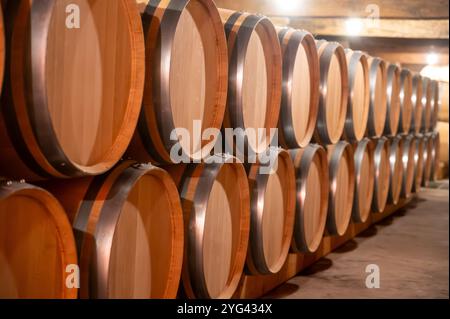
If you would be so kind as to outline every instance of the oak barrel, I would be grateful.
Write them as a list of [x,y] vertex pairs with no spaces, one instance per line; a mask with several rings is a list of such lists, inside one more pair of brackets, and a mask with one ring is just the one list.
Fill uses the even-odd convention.
[[314,136],[314,140],[323,144],[333,144],[337,143],[343,134],[347,113],[347,107],[349,92],[349,80],[347,62],[344,49],[338,42],[328,42],[324,40],[318,40],[316,43],[319,56],[320,78],[319,112]]
[[265,275],[277,273],[285,263],[290,247],[294,227],[296,196],[296,190],[295,169],[288,152],[282,149],[270,148],[270,161],[266,163],[257,162],[248,168],[248,175],[250,194],[251,222],[249,245],[246,265],[248,273]]
[[422,77],[422,106],[423,104],[421,123],[421,132],[424,133],[428,132],[431,126],[432,116],[432,104],[434,104],[433,88],[433,84],[431,79],[427,77]]
[[419,134],[414,138],[413,142],[414,148],[414,182],[412,188],[412,192],[417,193],[415,194],[419,193],[421,187],[423,176],[423,171],[424,165],[423,167],[424,159],[424,142],[423,135]]
[[52,299],[57,298],[77,298],[76,280],[72,271],[77,264],[77,257],[75,243],[72,230],[64,210],[56,199],[43,189],[24,183],[0,182],[0,298]]
[[212,0],[172,0],[164,1],[134,0],[138,5],[142,18],[142,24],[145,36],[145,60],[146,72],[143,104],[137,129],[127,153],[128,157],[144,162],[169,163],[189,162],[200,160],[209,154],[216,142],[224,117],[228,80],[228,65],[226,39],[218,10]]
[[389,183],[388,202],[395,205],[399,202],[401,194],[402,189],[403,177],[403,141],[401,137],[397,136],[389,139],[390,143],[389,150],[389,156],[390,168]]
[[422,183],[421,183],[423,187],[428,187],[431,177],[432,163],[433,157],[432,153],[434,150],[434,144],[433,142],[431,133],[429,133],[424,136],[423,141],[423,172]]
[[412,91],[413,87],[412,82],[412,75],[410,70],[404,68],[401,72],[400,77],[400,119],[399,123],[398,132],[401,133],[408,134],[410,130],[413,109],[412,102]]
[[[236,135],[237,142],[230,136],[226,134],[226,145],[230,148],[241,158],[245,156],[252,156],[266,151],[272,141],[279,120],[282,82],[282,61],[281,50],[275,26],[267,17],[243,12],[236,12],[223,9],[219,9],[222,18],[228,43],[229,71],[227,105],[223,128],[237,130]],[[254,134],[250,134],[247,129],[252,130]]]
[[400,77],[400,68],[395,64],[389,64],[387,68],[387,84],[386,88],[387,104],[387,116],[384,129],[384,135],[392,136],[396,135],[398,130],[400,119],[400,84],[401,86]]
[[440,160],[439,158],[440,152],[440,137],[439,132],[433,132],[432,134],[433,148],[431,155],[432,155],[432,158],[431,163],[432,161],[431,169],[430,178],[432,181],[436,181],[439,168],[439,164]]
[[141,104],[144,81],[144,48],[141,22],[134,0],[59,0],[39,1],[20,0],[5,2],[5,25],[7,41],[5,83],[1,104],[0,123],[0,174],[15,179],[23,178],[37,180],[53,177],[72,177],[101,174],[114,166],[124,153],[131,139],[136,126]]
[[390,153],[390,144],[388,138],[382,137],[374,140],[375,145],[374,158],[375,171],[374,188],[374,194],[372,202],[372,212],[377,213],[383,212],[387,203],[389,189],[390,177],[390,161],[389,157]]
[[296,170],[296,202],[294,232],[291,247],[294,252],[301,253],[314,253],[318,248],[322,240],[326,225],[328,205],[329,177],[327,155],[325,150],[322,146],[315,144],[310,144],[306,148],[291,150],[289,151]]
[[[432,96],[431,105],[431,115],[429,131],[432,132],[436,127],[440,109],[441,107],[440,85],[438,81],[432,80],[431,83]],[[448,103],[448,100],[445,102]]]
[[181,274],[183,254],[183,223],[181,206],[176,185],[166,171],[148,164],[140,165],[130,161],[120,163],[108,173],[97,177],[87,177],[65,181],[49,181],[41,184],[53,193],[63,204],[72,223],[77,243],[81,271],[80,298],[123,299],[176,298]]
[[382,59],[374,57],[368,57],[370,80],[370,93],[369,116],[367,128],[367,137],[380,137],[383,133],[384,128],[387,115],[387,68],[386,64]]
[[188,298],[210,298],[227,299],[232,297],[238,286],[245,264],[248,244],[250,224],[250,199],[248,181],[244,166],[233,157],[228,155],[214,155],[201,164],[179,165],[167,166],[168,170],[179,186],[183,210],[185,231],[185,247],[182,277],[184,292]]
[[353,145],[354,153],[355,177],[355,183],[352,216],[352,220],[357,223],[363,223],[367,221],[371,211],[371,204],[373,196],[375,172],[374,165],[374,158],[373,154],[374,150],[374,146],[371,140],[365,137],[363,140]]
[[414,139],[413,135],[404,135],[402,138],[402,168],[403,172],[402,177],[402,184],[401,197],[406,199],[410,198],[414,181],[414,168],[415,164],[414,155],[415,157]]
[[347,114],[344,131],[344,136],[347,140],[354,141],[359,141],[364,137],[367,127],[369,113],[370,93],[369,68],[366,55],[360,51],[353,51],[349,49],[345,49],[346,53],[348,67],[349,83],[349,92],[347,108]]
[[309,32],[290,28],[278,29],[278,35],[282,51],[283,62],[282,71],[282,95],[280,115],[278,126],[279,132],[280,144],[287,149],[306,147],[312,138],[317,120],[319,95],[319,66],[317,49],[314,38]]
[[422,118],[422,114],[424,106],[422,101],[423,91],[422,77],[418,74],[414,74],[412,80],[413,85],[412,88],[412,93],[413,113],[411,125],[411,133],[419,133],[421,129]]
[[354,196],[355,180],[354,156],[352,145],[344,141],[341,141],[336,144],[327,146],[329,169],[329,176],[330,180],[329,187],[329,198],[327,224],[327,231],[332,235],[342,236],[346,232],[352,216],[352,209]]

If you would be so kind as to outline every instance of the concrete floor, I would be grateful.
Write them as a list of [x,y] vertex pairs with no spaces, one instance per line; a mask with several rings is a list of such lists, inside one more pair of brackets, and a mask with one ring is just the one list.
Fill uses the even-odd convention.
[[[266,297],[271,298],[292,298],[296,299],[317,298],[449,298],[449,203],[448,182],[446,189],[423,189],[418,199],[411,203],[405,208],[372,227],[336,251],[325,257],[293,279],[269,293]],[[368,264],[375,264],[379,266],[380,272],[380,289],[366,289],[366,278],[369,274],[364,271]]]

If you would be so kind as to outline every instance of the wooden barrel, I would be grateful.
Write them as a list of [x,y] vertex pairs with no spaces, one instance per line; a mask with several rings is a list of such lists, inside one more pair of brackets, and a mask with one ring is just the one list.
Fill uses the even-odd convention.
[[389,189],[390,177],[390,161],[389,157],[390,153],[390,144],[388,139],[384,137],[375,139],[374,164],[375,168],[374,193],[372,203],[372,211],[375,213],[379,213],[383,212],[387,203]]
[[421,123],[421,132],[424,133],[428,132],[431,126],[432,116],[432,102],[434,105],[434,101],[432,80],[427,77],[422,77],[422,106],[423,104]]
[[343,133],[347,112],[347,106],[349,91],[349,82],[347,63],[344,49],[338,42],[328,42],[324,40],[316,41],[319,56],[320,74],[320,84],[319,107],[318,118],[314,135],[315,141],[325,144],[334,144],[338,142]]
[[398,136],[390,138],[389,158],[390,166],[389,185],[388,202],[395,205],[399,202],[401,194],[403,181],[403,141],[401,137]]
[[353,145],[354,153],[355,177],[355,184],[352,214],[352,220],[356,223],[363,223],[367,221],[371,211],[371,205],[373,194],[375,173],[374,166],[374,157],[373,155],[374,149],[372,141],[365,137],[363,140]]
[[341,141],[334,145],[327,146],[329,169],[329,176],[330,180],[328,212],[327,223],[327,230],[332,235],[342,236],[346,231],[351,219],[355,185],[355,173],[353,147],[345,141]]
[[279,123],[278,124],[280,143],[285,148],[290,149],[306,147],[312,138],[317,120],[318,111],[319,89],[319,66],[317,50],[313,36],[309,32],[290,28],[278,29],[278,35],[282,51],[283,60],[282,75],[282,97]]
[[5,49],[5,40],[4,33],[3,16],[2,9],[0,5],[0,95],[2,90],[3,82],[4,67]]
[[401,133],[408,134],[410,130],[411,125],[412,113],[413,109],[412,102],[412,87],[413,89],[412,80],[412,75],[410,70],[406,69],[402,69],[400,76],[400,119],[399,123],[398,132]]
[[224,117],[228,81],[228,66],[226,40],[218,10],[212,0],[170,0],[166,1],[132,0],[137,2],[141,13],[145,39],[145,55],[146,77],[143,104],[137,129],[127,153],[128,157],[144,162],[169,163],[189,162],[202,159],[209,154],[217,139]]
[[366,55],[360,51],[353,51],[349,49],[345,49],[346,53],[348,67],[349,83],[349,92],[347,108],[347,113],[344,131],[344,136],[347,140],[354,141],[359,141],[364,137],[367,127],[369,112],[370,93],[369,68]]
[[400,119],[400,89],[401,85],[400,80],[400,68],[395,64],[390,64],[387,68],[387,84],[386,88],[387,104],[387,116],[384,129],[384,135],[392,136],[396,135],[398,130]]
[[437,123],[440,109],[441,105],[440,90],[440,86],[438,81],[432,80],[431,83],[432,96],[431,105],[431,117],[429,131],[431,132],[435,130]]
[[281,149],[271,148],[270,153],[271,162],[265,163],[257,163],[250,166],[248,170],[248,175],[250,195],[251,223],[249,245],[247,260],[247,269],[250,274],[274,274],[280,271],[285,262],[288,255],[294,228],[296,197],[296,188],[295,169],[288,152]]
[[431,181],[436,181],[437,179],[437,174],[439,169],[440,141],[440,136],[439,132],[433,132],[431,137],[433,142],[433,149],[431,154],[432,158],[431,163],[432,161],[430,177]]
[[368,57],[370,81],[370,93],[369,116],[367,128],[367,135],[370,137],[380,137],[383,133],[384,128],[387,115],[387,89],[386,91],[387,83],[386,64],[382,59],[373,57]]
[[8,183],[0,181],[0,298],[52,299],[57,298],[77,298],[77,289],[71,285],[77,283],[68,276],[75,275],[72,271],[77,264],[76,248],[72,230],[64,210],[56,199],[43,189],[23,183]]
[[176,186],[168,173],[162,169],[149,165],[138,165],[131,161],[126,161],[119,164],[111,171],[104,175],[71,180],[49,181],[42,184],[46,189],[51,191],[61,202],[65,208],[73,225],[78,249],[80,265],[80,298],[121,299],[140,298],[175,298],[178,290],[183,260],[183,223],[181,206]]
[[244,167],[233,157],[226,155],[214,155],[203,164],[177,165],[166,167],[178,184],[181,196],[184,217],[185,231],[185,247],[182,278],[184,291],[188,298],[213,298],[226,299],[231,298],[236,290],[244,268],[247,252],[250,224],[250,209],[248,181]]
[[310,144],[306,148],[291,150],[289,151],[296,170],[296,203],[294,232],[291,246],[293,251],[297,253],[314,253],[318,248],[322,240],[326,225],[328,205],[329,178],[327,154],[324,148],[316,144]]
[[421,185],[424,187],[428,187],[431,177],[432,164],[433,158],[434,144],[431,133],[429,133],[424,136],[423,141],[423,174],[422,181]]
[[412,88],[412,93],[413,113],[411,125],[411,133],[419,133],[421,129],[422,117],[423,106],[422,102],[423,90],[422,77],[418,74],[414,74],[412,80],[413,85]]
[[100,174],[114,166],[124,153],[134,133],[140,109],[144,82],[144,49],[141,22],[134,0],[100,0],[94,1],[78,0],[38,1],[19,0],[5,2],[5,25],[7,40],[5,85],[0,116],[0,174],[16,179],[24,178],[35,180],[53,177],[71,177]]
[[413,135],[406,135],[402,137],[402,155],[403,153],[402,162],[402,168],[403,172],[402,177],[402,184],[401,197],[407,199],[411,197],[412,188],[414,183],[414,169],[415,163],[414,156],[415,152],[414,143],[414,139]]
[[[225,116],[223,129],[236,129],[236,143],[232,136],[226,135],[226,142],[229,148],[232,144],[236,155],[251,156],[266,151],[272,140],[279,120],[282,82],[282,60],[281,51],[276,29],[272,23],[267,17],[241,12],[220,9],[221,16],[228,42],[229,74],[227,106]],[[248,129],[252,130],[256,134],[249,134]]]
[[424,143],[423,136],[419,134],[415,137],[413,142],[414,148],[414,182],[412,188],[412,192],[416,193],[416,194],[420,191],[421,183],[422,185],[423,174],[424,152]]

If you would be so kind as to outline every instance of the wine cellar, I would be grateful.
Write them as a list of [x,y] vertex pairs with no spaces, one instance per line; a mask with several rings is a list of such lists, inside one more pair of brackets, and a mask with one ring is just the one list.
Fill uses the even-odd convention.
[[[195,299],[326,298],[331,297],[313,285],[322,278],[339,295],[339,276],[345,268],[345,255],[359,261],[359,253],[367,258],[352,266],[364,275],[360,282],[348,280],[343,297],[403,298],[393,292],[411,278],[398,277],[373,297],[364,283],[366,265],[390,260],[385,253],[364,247],[369,242],[381,249],[398,249],[397,263],[415,264],[398,252],[428,247],[431,257],[448,248],[448,191],[448,154],[448,1],[380,1],[379,18],[366,17],[370,2],[344,0],[342,4],[325,1],[205,0],[0,0],[0,299]],[[448,296],[448,255],[427,259],[439,269],[437,277],[416,284],[429,287],[426,293],[406,296],[431,298]],[[393,234],[402,223],[413,222],[418,209],[424,221],[415,229],[396,231],[411,240],[404,248]],[[447,227],[442,236],[429,243],[419,232],[432,228],[430,213],[434,223]],[[414,268],[419,273],[435,269],[419,263]],[[328,260],[319,277],[314,270]],[[380,266],[382,289],[384,274],[389,266]],[[366,235],[389,221],[377,234]],[[415,11],[416,6],[429,6],[429,10]],[[344,248],[359,244],[347,253]],[[435,74],[444,68],[446,76]]]

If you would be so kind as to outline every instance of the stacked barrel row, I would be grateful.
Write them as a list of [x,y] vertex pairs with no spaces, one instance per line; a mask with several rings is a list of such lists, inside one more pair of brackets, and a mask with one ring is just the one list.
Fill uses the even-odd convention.
[[[275,27],[266,16],[218,9],[211,0],[173,0],[167,1],[129,0],[78,0],[38,1],[3,1],[0,13],[0,80],[4,69],[0,114],[0,198],[0,297],[61,298],[232,298],[243,275],[271,275],[281,270],[289,252],[314,253],[325,235],[344,235],[350,222],[366,222],[371,212],[383,212],[387,202],[397,203],[401,197],[408,198],[432,177],[440,137],[434,131],[438,101],[436,83],[362,52],[346,50],[338,43],[317,40],[307,31]],[[234,137],[219,138],[228,129],[235,129]],[[261,128],[262,135],[247,133]],[[231,151],[223,155],[224,146]]]

